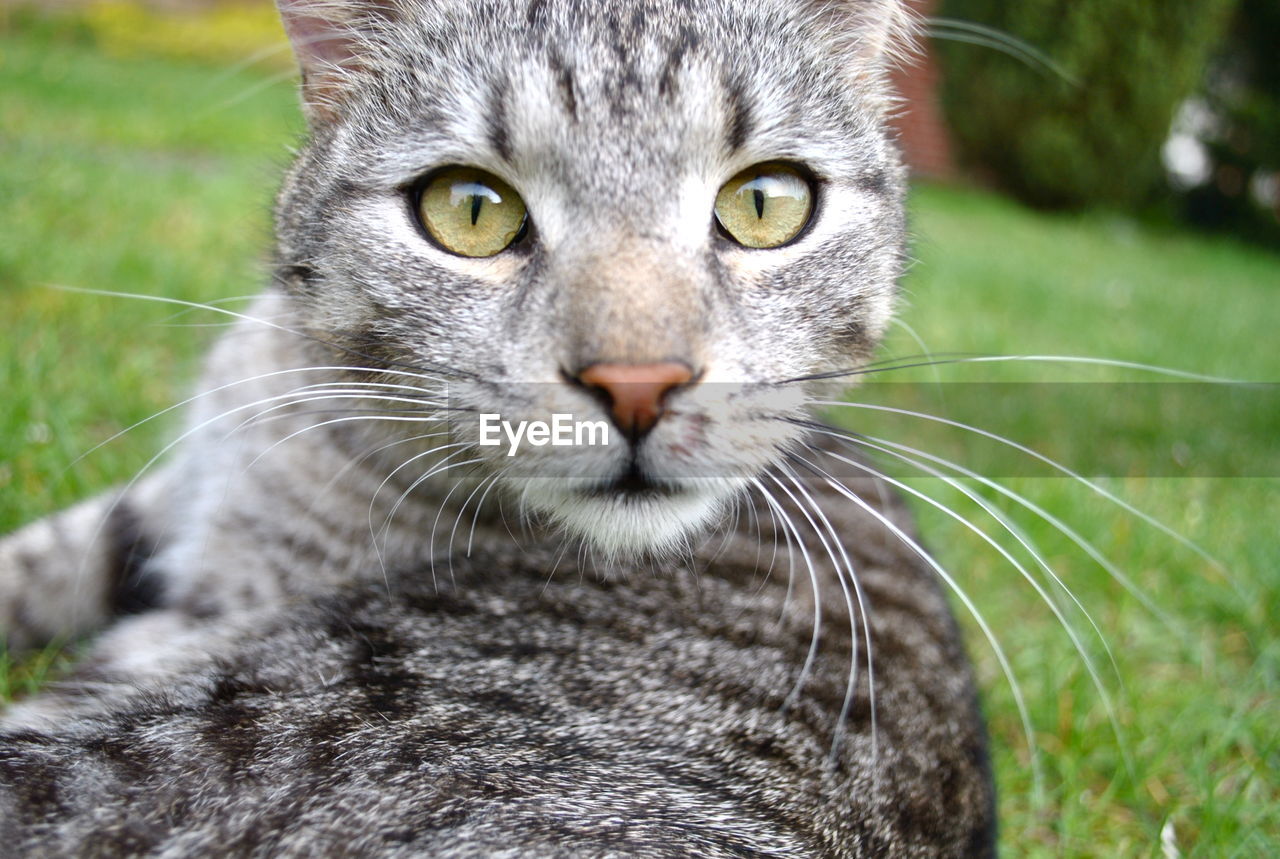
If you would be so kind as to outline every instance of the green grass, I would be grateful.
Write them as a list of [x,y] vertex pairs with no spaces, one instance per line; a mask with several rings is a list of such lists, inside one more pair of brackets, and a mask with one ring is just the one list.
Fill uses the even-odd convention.
[[[50,290],[52,284],[208,301],[255,292],[269,241],[269,203],[280,167],[301,128],[291,83],[269,80],[275,71],[144,56],[109,57],[79,27],[30,25],[0,28],[0,388],[0,532],[131,476],[162,445],[176,421],[162,418],[79,460],[94,445],[180,398],[214,329],[180,326],[213,320],[146,303]],[[1230,577],[1104,500],[1064,479],[1024,477],[1003,481],[1069,522],[1113,559],[1177,622],[1171,630],[1069,543],[1029,516],[1019,519],[1093,615],[1115,654],[1120,677],[1104,672],[1132,762],[1131,778],[1096,691],[1056,619],[998,555],[946,516],[919,505],[926,540],[971,593],[1009,654],[1028,701],[1045,778],[1043,798],[1033,797],[1030,760],[1009,688],[972,621],[965,621],[985,694],[1000,785],[1003,840],[1008,856],[1160,856],[1160,831],[1169,821],[1185,856],[1260,856],[1280,853],[1280,807],[1277,687],[1280,683],[1280,480],[1114,477],[1104,484],[1220,557]],[[921,187],[912,201],[919,262],[909,277],[903,317],[933,351],[1095,355],[1260,380],[1280,380],[1280,259],[1224,241],[1147,228],[1109,216],[1064,217],[1031,213],[995,197],[971,191]],[[945,380],[1117,379],[1134,375],[1045,366],[946,367]],[[0,662],[0,697],[38,684],[50,665],[48,654],[17,671]],[[917,485],[988,527],[976,509],[935,481],[915,479]],[[921,348],[903,331],[895,330],[886,354],[916,354]],[[1098,445],[1139,443],[1100,436]],[[1107,667],[1095,638],[1088,650]]]

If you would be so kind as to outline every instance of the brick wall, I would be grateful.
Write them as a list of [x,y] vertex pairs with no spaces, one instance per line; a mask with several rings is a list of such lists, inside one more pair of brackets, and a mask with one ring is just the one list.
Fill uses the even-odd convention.
[[[949,136],[937,93],[939,71],[928,40],[922,39],[914,62],[898,70],[894,76],[894,82],[905,101],[893,123],[899,135],[905,159],[913,174],[937,178],[953,178],[956,174]],[[911,0],[911,4],[921,16],[931,15],[937,5],[936,0]]]

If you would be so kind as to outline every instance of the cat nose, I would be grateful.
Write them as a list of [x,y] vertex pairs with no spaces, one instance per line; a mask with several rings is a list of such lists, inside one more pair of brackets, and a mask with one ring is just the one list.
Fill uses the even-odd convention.
[[637,440],[649,432],[663,414],[665,399],[672,390],[689,383],[694,375],[691,368],[680,362],[642,364],[600,363],[591,365],[577,374],[576,380],[587,388],[600,393],[607,401],[615,424],[633,440]]

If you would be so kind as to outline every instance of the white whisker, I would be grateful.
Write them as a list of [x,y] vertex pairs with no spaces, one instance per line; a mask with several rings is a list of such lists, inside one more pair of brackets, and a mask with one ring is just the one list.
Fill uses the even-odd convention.
[[804,685],[811,673],[819,649],[821,630],[821,591],[816,571],[803,540],[790,517],[759,479],[752,477],[748,482],[759,490],[766,503],[775,508],[785,528],[789,529],[794,536],[808,572],[814,599],[813,627],[809,649],[795,685],[782,704],[781,709],[784,712],[790,708],[798,698]]
[[[391,471],[382,481],[371,496],[367,513],[368,525],[371,539],[371,543],[383,572],[384,580],[387,576],[384,553],[378,544],[378,529],[374,523],[374,511],[378,497],[386,486],[399,472],[413,463],[433,453],[442,453],[447,450],[468,446],[464,441],[429,449],[414,455]],[[384,522],[384,527],[389,527],[391,517],[398,510],[399,498],[397,504]],[[401,495],[400,499],[419,484],[415,482],[406,493]],[[432,472],[428,470],[428,477]]]
[[873,436],[862,435],[854,437],[832,432],[826,434],[849,446],[857,444],[860,438],[904,452],[948,468],[997,492],[1031,512],[1054,528],[1083,551],[1101,567],[1119,584],[1176,635],[1185,641],[1189,640],[1190,634],[1172,617],[1162,610],[1154,600],[1092,543],[1059,518],[1025,496],[950,460],[904,444]]
[[916,411],[866,403],[838,401],[815,401],[814,406],[859,408],[892,413],[914,417],[951,426],[980,435],[1015,449],[1044,463],[1088,488],[1192,551],[1220,571],[1230,581],[1234,582],[1221,562],[1196,543],[1150,515],[1128,503],[1105,488],[1053,459],[1015,441],[975,426],[936,415]]
[[473,516],[467,542],[466,557],[471,558],[474,537],[478,520],[485,501],[492,488],[497,485],[500,480],[511,467],[507,467],[496,473],[492,478],[478,501],[475,513]]
[[[899,489],[927,503],[958,522],[988,544],[1018,572],[1048,607],[1064,630],[1083,663],[1102,702],[1126,763],[1130,776],[1134,774],[1126,740],[1112,699],[1089,652],[1058,604],[1023,564],[987,533],[948,506],[925,494],[868,466],[831,451],[823,451],[827,456],[879,477]],[[1122,676],[1106,638],[1090,612],[1043,558],[1042,554],[984,499],[935,470],[897,454],[903,460],[955,488],[993,517],[1026,549],[1045,572],[1069,597],[1086,619],[1102,644],[1117,678]],[[824,477],[833,480],[832,476],[815,464],[809,463]]]
[[775,384],[784,385],[804,381],[844,378],[883,373],[913,368],[954,364],[1027,362],[1032,363],[1053,363],[1071,365],[1098,366],[1131,370],[1191,381],[1219,384],[1248,385],[1254,383],[1245,380],[1202,374],[1163,366],[1123,360],[1084,356],[1044,355],[1029,354],[1025,355],[965,355],[899,363],[892,361],[880,362],[849,370],[834,371],[789,379]]
[[915,554],[930,567],[955,594],[975,621],[992,649],[1010,687],[1022,724],[1031,762],[1035,795],[1039,804],[1044,802],[1043,776],[1029,712],[1012,666],[985,618],[977,608],[972,599],[949,572],[934,558],[889,518],[835,480],[823,478],[831,487],[877,519]]
[[[455,518],[455,523],[451,529],[446,549],[449,559],[451,579],[455,579],[453,565],[453,546],[459,525],[472,499],[483,490],[494,482],[512,466],[508,466],[500,471],[479,481],[461,505]],[[473,518],[472,533],[474,534],[475,521]],[[479,511],[479,505],[477,505],[476,515],[478,519]]]
[[136,422],[101,441],[71,461],[62,472],[64,474],[94,452],[138,428],[150,422],[198,401],[203,398],[243,385],[292,374],[311,372],[355,372],[384,373],[422,378],[434,381],[443,381],[430,376],[391,370],[363,368],[350,366],[310,366],[270,372],[247,377],[223,384],[189,397]]
[[[878,722],[875,702],[873,654],[868,607],[856,570],[848,556],[838,535],[828,518],[791,469],[780,466],[788,478],[808,503],[809,508],[818,516],[840,554],[840,559],[836,559],[830,547],[803,505],[791,493],[786,492],[809,522],[833,561],[836,577],[843,594],[850,623],[850,666],[845,693],[830,752],[830,760],[834,764],[857,687],[857,654],[858,642],[857,615],[862,616],[863,638],[867,650],[869,701],[872,736],[873,779],[879,780],[874,764],[878,761]],[[858,611],[856,615],[849,589],[851,583],[856,597]],[[841,562],[848,575],[848,581],[840,572]],[[785,487],[775,478],[773,479],[786,491]]]

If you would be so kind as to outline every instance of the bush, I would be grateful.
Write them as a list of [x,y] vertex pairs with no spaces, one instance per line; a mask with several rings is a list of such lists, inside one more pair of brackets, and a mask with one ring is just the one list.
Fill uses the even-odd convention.
[[943,99],[960,159],[1029,203],[1050,207],[1078,207],[1094,203],[1133,208],[1143,205],[1164,182],[1159,153],[1177,106],[1199,83],[1209,54],[1220,43],[1234,0],[943,0],[943,16],[979,23],[1024,40],[1060,64],[1068,79],[987,48],[945,40],[939,45],[943,69]]
[[1207,152],[1209,170],[1204,182],[1188,190],[1184,199],[1188,217],[1199,226],[1227,230],[1242,236],[1280,246],[1280,52],[1280,4],[1273,0],[1241,0],[1227,40],[1211,63],[1199,101],[1207,115],[1202,127],[1195,130]]

